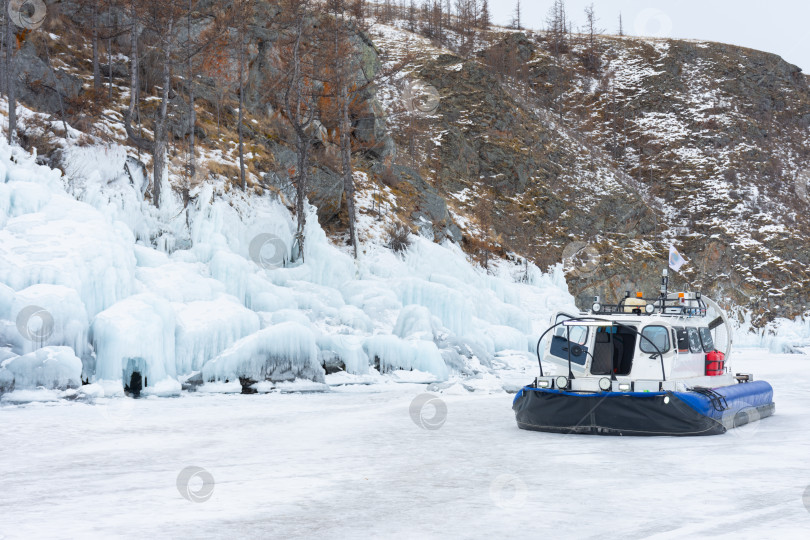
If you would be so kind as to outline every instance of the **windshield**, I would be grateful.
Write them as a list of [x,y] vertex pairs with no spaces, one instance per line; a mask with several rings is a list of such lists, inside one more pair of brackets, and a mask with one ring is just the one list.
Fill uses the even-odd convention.
[[670,347],[669,333],[666,327],[662,326],[646,326],[642,332],[642,337],[640,341],[640,348],[643,353],[663,353],[668,351]]

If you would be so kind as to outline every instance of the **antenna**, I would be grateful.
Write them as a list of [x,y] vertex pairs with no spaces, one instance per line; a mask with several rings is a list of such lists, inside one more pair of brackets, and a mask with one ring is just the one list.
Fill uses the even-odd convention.
[[668,294],[668,269],[664,268],[662,272],[661,289],[661,309],[663,313],[666,302]]

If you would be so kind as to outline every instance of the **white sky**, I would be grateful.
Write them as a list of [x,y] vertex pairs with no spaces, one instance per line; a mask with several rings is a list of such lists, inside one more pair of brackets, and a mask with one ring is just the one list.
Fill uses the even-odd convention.
[[[592,0],[566,0],[566,11],[575,28],[584,25],[584,8],[593,2],[600,26],[608,33],[617,33],[619,12],[622,14],[625,34],[698,39],[734,44],[775,53],[810,73],[810,33],[807,28],[810,17],[810,0]],[[545,29],[547,13],[553,0],[521,0],[523,26],[535,29]],[[516,0],[490,0],[493,21],[498,24],[508,24],[512,19]]]

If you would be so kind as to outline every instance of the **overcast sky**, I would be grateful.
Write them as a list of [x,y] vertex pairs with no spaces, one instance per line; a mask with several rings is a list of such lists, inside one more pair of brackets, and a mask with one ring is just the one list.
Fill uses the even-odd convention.
[[[575,28],[584,25],[584,8],[593,2],[600,26],[608,33],[616,33],[618,29],[618,16],[622,13],[625,34],[665,37],[700,39],[734,44],[775,53],[802,68],[805,73],[810,73],[810,33],[807,28],[810,17],[810,0],[592,0],[565,0],[566,10]],[[535,29],[544,29],[547,12],[553,0],[521,0],[523,26]],[[506,25],[512,20],[516,0],[490,0],[494,23]]]

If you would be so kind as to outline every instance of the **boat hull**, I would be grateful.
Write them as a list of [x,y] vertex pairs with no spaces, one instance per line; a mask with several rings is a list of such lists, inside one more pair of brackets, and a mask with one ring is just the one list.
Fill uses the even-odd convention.
[[728,430],[771,415],[774,411],[773,390],[767,382],[758,381],[711,389],[707,391],[663,392],[625,392],[577,393],[527,386],[520,391],[513,402],[518,428],[530,430],[561,433],[642,436],[693,436],[722,434]]

